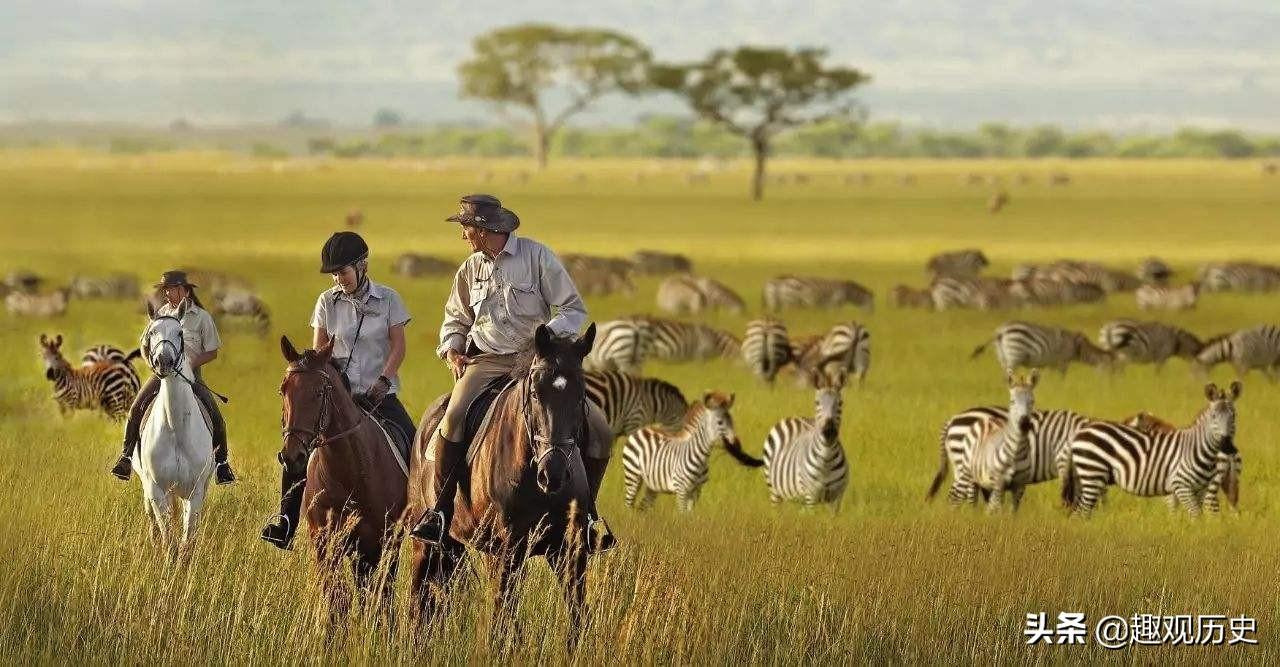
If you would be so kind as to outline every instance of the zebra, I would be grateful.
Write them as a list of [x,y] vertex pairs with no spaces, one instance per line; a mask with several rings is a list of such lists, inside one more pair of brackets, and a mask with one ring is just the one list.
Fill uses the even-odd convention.
[[695,279],[698,288],[705,298],[707,307],[714,309],[723,309],[735,314],[741,314],[746,309],[746,304],[740,296],[725,284],[710,278],[699,277]]
[[[640,429],[629,436],[623,450],[623,468],[626,504],[641,510],[651,504],[657,492],[671,493],[677,496],[677,506],[680,511],[691,510],[703,486],[709,478],[708,464],[712,446],[718,442],[740,463],[749,467],[760,467],[764,462],[744,453],[734,428],[730,411],[734,402],[733,394],[710,392],[689,407],[678,430],[666,430],[649,427]],[[643,490],[638,507],[636,500]]]
[[1218,336],[1206,341],[1193,362],[1193,369],[1198,377],[1204,377],[1213,366],[1225,362],[1231,363],[1239,380],[1252,369],[1260,369],[1270,381],[1275,382],[1280,371],[1280,326],[1265,324]]
[[116,273],[101,277],[75,276],[68,285],[72,295],[78,299],[130,299],[137,298],[141,293],[137,277],[127,273]]
[[645,274],[660,274],[681,272],[690,274],[693,270],[692,262],[683,255],[649,250],[639,250],[632,254],[631,260],[637,272]]
[[673,362],[680,362],[709,359],[718,357],[725,358],[737,357],[741,352],[741,342],[732,334],[704,325],[641,316],[634,319],[647,321],[652,334],[652,358]]
[[[1236,455],[1229,455],[1220,452],[1218,456],[1217,468],[1201,498],[1202,505],[1211,513],[1220,513],[1219,491],[1224,492],[1230,505],[1234,508],[1238,508],[1238,491],[1239,477],[1243,469],[1242,458],[1237,450]],[[1177,430],[1176,426],[1147,412],[1143,411],[1121,421],[1124,425],[1148,432],[1173,432]],[[1165,496],[1166,504],[1172,512],[1178,509],[1178,500],[1175,494]]]
[[616,371],[589,371],[584,374],[587,398],[601,408],[610,426],[614,437],[626,435],[646,425],[660,424],[667,428],[676,428],[681,425],[688,403],[681,391],[675,386],[661,379],[640,377]]
[[1009,321],[997,328],[993,338],[975,348],[971,354],[971,359],[976,359],[985,352],[987,346],[994,342],[998,361],[1006,373],[1022,367],[1029,368],[1055,367],[1065,376],[1070,362],[1078,362],[1112,369],[1112,352],[1097,347],[1083,334],[1074,331],[1022,321]]
[[949,276],[954,277],[972,277],[977,275],[990,265],[989,260],[980,249],[963,249],[938,254],[929,258],[926,264],[926,272],[933,277]]
[[748,322],[741,344],[741,354],[748,367],[757,377],[766,382],[772,384],[781,368],[792,361],[792,349],[785,324],[777,319],[763,318]]
[[775,504],[785,500],[800,500],[810,507],[820,503],[831,505],[833,513],[837,512],[849,481],[848,463],[839,436],[842,414],[841,385],[828,384],[822,376],[814,375],[814,384],[818,386],[815,397],[815,412],[812,418],[786,417],[772,427],[767,435],[763,450],[763,460],[770,499]]
[[656,304],[659,310],[673,314],[700,313],[707,308],[707,297],[699,287],[694,277],[689,275],[675,275],[665,279],[659,284],[656,295]]
[[270,327],[270,310],[260,297],[246,290],[240,289],[229,289],[213,292],[209,312],[214,315],[247,319],[253,323],[259,336],[267,335]]
[[1242,391],[1241,382],[1234,381],[1227,392],[1212,383],[1206,385],[1205,393],[1208,403],[1191,426],[1171,432],[1148,432],[1113,422],[1098,421],[1087,424],[1077,432],[1071,442],[1069,462],[1062,484],[1062,499],[1072,507],[1072,515],[1089,517],[1109,485],[1114,484],[1135,495],[1148,496],[1174,495],[1192,517],[1199,516],[1201,511],[1201,496],[1217,472],[1220,455],[1235,456],[1236,403]]
[[933,309],[934,305],[931,289],[918,289],[905,285],[900,284],[894,286],[890,293],[890,302],[894,307],[903,308]]
[[1135,273],[1136,277],[1141,281],[1147,284],[1162,286],[1167,284],[1170,279],[1174,275],[1174,271],[1162,259],[1155,257],[1148,257],[1141,262]]
[[850,375],[856,376],[860,386],[865,385],[865,378],[870,366],[870,332],[856,321],[835,324],[825,335],[803,341],[793,349],[796,372],[801,379],[808,379],[814,372],[823,377],[827,383],[843,387]]
[[964,278],[942,277],[933,281],[929,289],[934,310],[943,311],[955,308],[970,308],[984,311],[1011,307],[1015,303],[1010,291],[1011,281],[989,278]]
[[140,386],[138,375],[129,363],[134,357],[140,355],[137,351],[125,357],[124,363],[110,360],[118,351],[107,352],[108,360],[75,368],[61,355],[62,335],[58,334],[52,339],[41,333],[39,340],[46,378],[53,383],[54,398],[64,416],[76,409],[101,410],[113,420],[120,421],[127,415]]
[[1192,309],[1196,307],[1202,284],[1195,282],[1178,287],[1163,286],[1149,284],[1139,287],[1135,292],[1137,307],[1142,310],[1158,309],[1169,310],[1183,310]]
[[66,312],[69,299],[69,291],[66,287],[49,294],[31,294],[19,291],[12,292],[5,297],[6,310],[12,315],[45,318],[61,316]]
[[870,313],[874,310],[874,294],[867,288],[855,282],[816,277],[805,277],[790,275],[783,275],[771,279],[765,283],[763,290],[763,304],[767,310],[776,311],[789,307],[824,308],[834,308],[849,304],[859,307]]
[[412,278],[428,275],[448,275],[454,273],[457,267],[452,263],[439,258],[415,253],[404,253],[395,259],[392,269],[394,274]]
[[1020,280],[1013,281],[1009,287],[1009,294],[1023,306],[1052,306],[1082,303],[1092,303],[1104,300],[1107,294],[1098,284],[1073,282],[1034,274]]
[[1268,292],[1280,288],[1280,267],[1245,261],[1210,263],[1202,266],[1197,276],[1206,291],[1217,292],[1221,291]]
[[[953,471],[953,481],[948,494],[948,500],[953,506],[977,501],[979,491],[970,472],[970,459],[982,435],[1005,427],[1008,422],[1008,411],[1005,407],[985,406],[968,409],[951,417],[943,426],[940,436],[940,465],[926,496],[926,501],[931,500],[941,487],[949,469]],[[1022,483],[1029,485],[1059,478],[1065,471],[1070,441],[1077,429],[1091,421],[1090,417],[1068,410],[1032,411],[1026,476]]]
[[586,295],[604,295],[620,292],[632,295],[636,290],[631,278],[635,266],[628,260],[620,258],[600,257],[576,254],[566,254],[561,257],[562,263],[578,288]]
[[1168,359],[1173,357],[1194,360],[1204,345],[1194,334],[1184,329],[1155,321],[1139,321],[1128,319],[1118,319],[1106,323],[1100,328],[1097,341],[1100,347],[1113,353],[1118,360],[1133,363],[1153,363],[1158,373]]
[[1071,283],[1094,283],[1109,293],[1134,291],[1142,284],[1134,275],[1111,269],[1098,263],[1078,260],[1062,259],[1046,265],[1020,265],[1015,268],[1011,277],[1016,281],[1035,276]]
[[[1020,378],[1009,372],[1007,379],[1010,396],[1009,407],[1003,424],[976,434],[975,445],[970,453],[968,469],[975,486],[987,494],[987,512],[999,511],[1005,491],[1011,492],[1013,511],[1017,510],[1029,478],[1031,459],[1029,433],[1032,427],[1031,415],[1034,410],[1034,391],[1039,379],[1038,371],[1032,370],[1028,377]],[[994,426],[996,422],[988,421],[987,426]]]
[[123,350],[108,344],[100,344],[86,349],[81,358],[81,367],[90,366],[102,363],[116,363],[129,365],[133,360],[142,356],[140,349],[135,349],[127,355]]
[[647,360],[653,356],[653,333],[650,321],[646,318],[634,318],[606,321],[598,324],[596,340],[591,351],[583,361],[584,369],[590,371],[601,371],[616,370],[628,373],[638,372]]

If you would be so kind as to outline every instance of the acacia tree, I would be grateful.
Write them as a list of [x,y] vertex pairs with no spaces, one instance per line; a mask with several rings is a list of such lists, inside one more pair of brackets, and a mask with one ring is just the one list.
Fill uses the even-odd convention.
[[871,78],[855,68],[823,67],[826,50],[805,48],[795,50],[747,47],[740,47],[734,50],[716,50],[704,62],[678,65],[654,65],[650,71],[650,82],[656,88],[669,91],[681,96],[699,116],[714,122],[749,141],[755,160],[751,192],[754,200],[762,199],[766,163],[772,142],[779,132],[795,127],[837,119],[856,119],[856,108],[848,93]]
[[[532,128],[535,154],[540,167],[546,167],[548,149],[554,136],[571,116],[587,108],[602,96],[618,92],[635,95],[645,87],[651,56],[649,49],[632,37],[613,31],[594,29],[570,29],[540,24],[525,24],[498,29],[478,36],[473,42],[473,57],[459,66],[462,97],[490,101],[503,116],[512,120],[509,110],[518,109],[527,114],[526,122]],[[568,102],[557,111],[548,110],[548,93],[567,95]]]

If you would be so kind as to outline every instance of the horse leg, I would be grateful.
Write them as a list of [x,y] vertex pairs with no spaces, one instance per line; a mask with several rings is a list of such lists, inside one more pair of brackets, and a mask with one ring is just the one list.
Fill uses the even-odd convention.
[[177,551],[176,541],[172,533],[173,505],[171,496],[168,492],[153,481],[148,481],[149,488],[148,497],[159,546],[163,549],[167,563],[172,563],[176,557]]
[[194,548],[197,535],[200,515],[207,490],[205,485],[197,483],[189,498],[183,502],[183,531],[181,549],[181,555],[184,562],[189,559]]
[[494,570],[492,576],[496,585],[493,602],[493,616],[490,624],[489,643],[491,652],[497,654],[506,647],[518,644],[519,631],[516,617],[518,612],[518,600],[516,596],[516,589],[520,581],[524,557],[523,545],[511,546],[491,559]]
[[417,540],[411,540],[411,593],[415,599],[411,607],[415,626],[420,628],[425,624],[431,622],[444,601],[444,590],[452,579],[459,565],[461,554],[447,552],[443,549],[427,545]]
[[575,652],[584,632],[587,610],[585,597],[587,560],[588,556],[587,551],[573,544],[566,544],[564,550],[550,555],[549,560],[560,581],[569,618],[569,627],[566,642],[567,651],[571,654]]

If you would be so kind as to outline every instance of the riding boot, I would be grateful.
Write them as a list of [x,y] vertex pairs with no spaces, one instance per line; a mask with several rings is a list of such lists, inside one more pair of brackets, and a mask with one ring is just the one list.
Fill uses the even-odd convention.
[[261,532],[261,538],[269,543],[282,549],[289,549],[300,522],[300,514],[306,478],[305,468],[296,473],[292,472],[289,466],[282,466],[282,475],[280,511]]
[[227,434],[225,421],[210,390],[202,385],[195,385],[195,393],[197,398],[203,405],[210,418],[213,453],[215,464],[215,480],[218,485],[229,484],[237,480],[228,462]]
[[453,540],[449,533],[454,513],[455,501],[460,479],[465,471],[466,463],[466,453],[463,444],[449,441],[437,430],[433,435],[429,451],[434,451],[437,468],[433,479],[435,506],[426,511],[419,523],[411,530],[410,535],[429,544],[442,547]]
[[587,513],[587,521],[589,548],[589,552],[594,553],[604,552],[617,547],[618,542],[604,519],[600,516],[596,507],[596,498],[603,480],[605,470],[609,462],[609,458],[598,458],[583,456],[583,463],[589,485],[589,505]]
[[141,388],[130,408],[126,424],[122,447],[122,453],[111,470],[111,474],[123,481],[127,481],[131,478],[132,464],[131,456],[137,451],[140,442],[140,431],[142,418],[148,407],[158,394],[159,390],[159,382],[158,378],[153,377]]

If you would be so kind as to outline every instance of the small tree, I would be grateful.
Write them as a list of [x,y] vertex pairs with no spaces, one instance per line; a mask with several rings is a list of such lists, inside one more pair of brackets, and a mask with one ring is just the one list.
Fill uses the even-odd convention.
[[716,50],[704,62],[681,65],[659,65],[650,69],[651,85],[680,95],[697,114],[748,140],[755,159],[751,193],[754,200],[762,199],[766,163],[773,140],[779,132],[792,128],[837,119],[853,120],[857,117],[849,92],[870,79],[868,75],[854,68],[823,67],[824,50],[803,48],[795,50],[748,47],[740,47],[735,50]]
[[[495,30],[479,36],[473,42],[474,56],[459,66],[462,97],[491,101],[504,116],[511,107],[526,112],[534,135],[534,151],[540,167],[545,167],[552,139],[570,117],[587,108],[602,96],[617,92],[635,94],[644,88],[651,55],[649,49],[629,36],[612,31],[591,29],[567,29],[549,25],[527,24]],[[547,109],[547,93],[561,90],[568,94],[568,103],[557,112]]]
[[404,124],[403,116],[398,112],[393,109],[383,107],[377,110],[374,115],[373,122],[373,127],[382,129],[398,127]]

